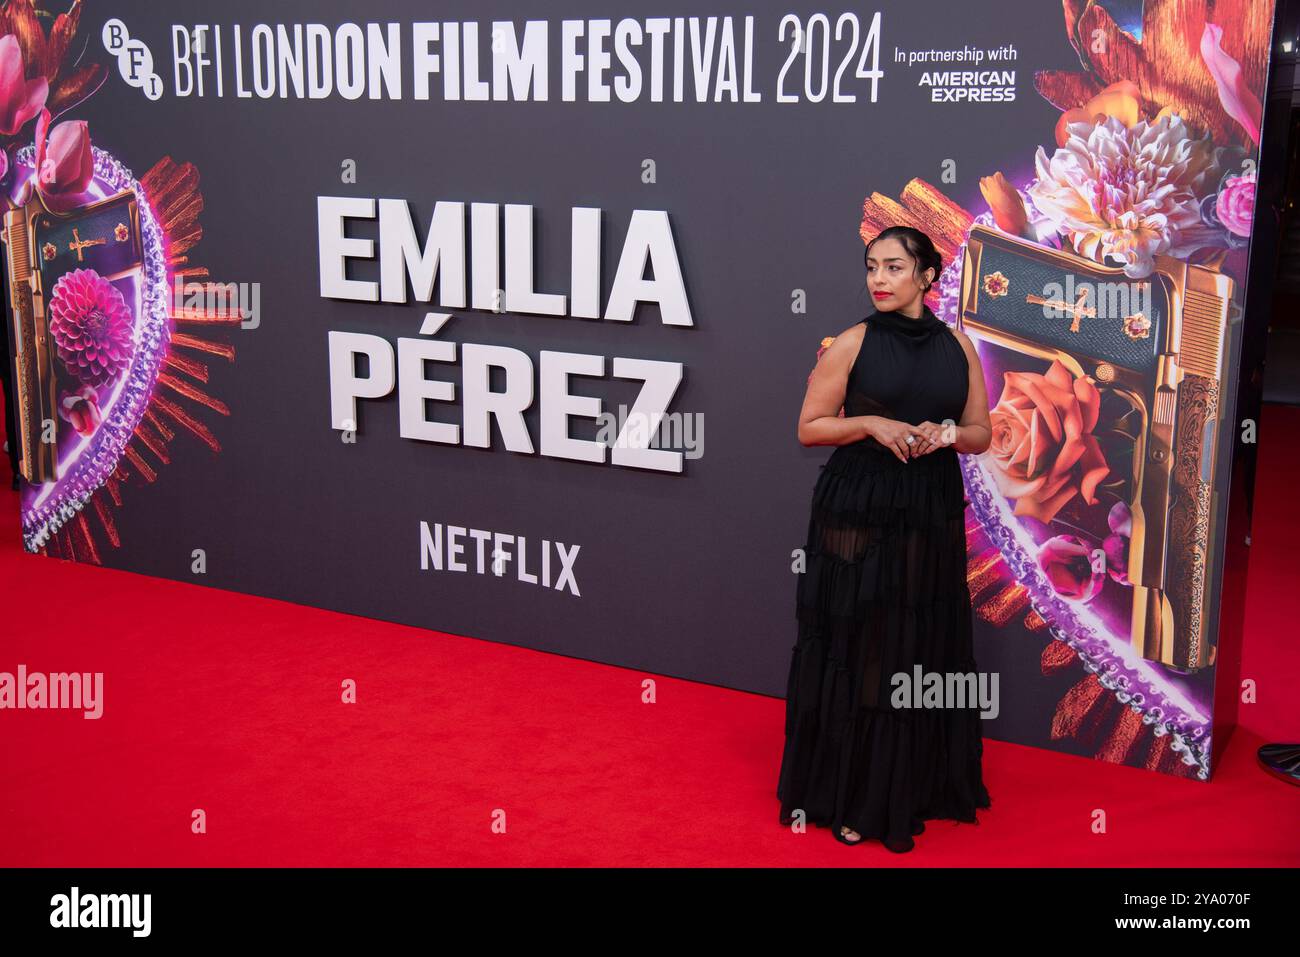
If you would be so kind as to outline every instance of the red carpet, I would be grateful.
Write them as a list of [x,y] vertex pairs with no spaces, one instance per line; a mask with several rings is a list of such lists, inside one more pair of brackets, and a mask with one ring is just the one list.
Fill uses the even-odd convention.
[[[1225,761],[1209,784],[988,740],[984,777],[994,800],[978,826],[932,821],[911,855],[893,855],[877,843],[850,849],[819,828],[798,836],[779,826],[775,793],[784,715],[782,700],[659,677],[656,704],[641,703],[643,673],[179,583],[25,555],[18,544],[16,494],[1,494],[0,576],[11,621],[0,624],[0,671],[104,671],[106,710],[98,722],[69,711],[1,711],[0,866],[679,865],[924,865],[1293,866],[1300,864],[1300,790],[1270,778],[1256,768],[1255,751],[1262,742],[1300,739],[1300,715],[1294,705],[1300,673],[1293,580],[1300,516],[1290,501],[1300,467],[1300,409],[1268,407],[1264,415],[1243,674],[1258,680],[1259,704],[1245,705]],[[340,682],[356,679],[358,703],[340,703]],[[1094,809],[1106,811],[1107,834],[1091,833]],[[205,811],[207,833],[191,833],[191,814]],[[506,834],[491,832],[494,810],[506,812]],[[143,623],[137,609],[148,607],[157,626]]]

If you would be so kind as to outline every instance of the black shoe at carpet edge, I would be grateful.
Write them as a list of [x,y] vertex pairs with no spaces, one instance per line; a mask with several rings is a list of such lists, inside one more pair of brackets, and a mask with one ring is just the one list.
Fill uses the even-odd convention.
[[1263,745],[1258,749],[1257,756],[1261,766],[1267,773],[1289,784],[1300,785],[1300,744],[1290,744],[1274,743]]

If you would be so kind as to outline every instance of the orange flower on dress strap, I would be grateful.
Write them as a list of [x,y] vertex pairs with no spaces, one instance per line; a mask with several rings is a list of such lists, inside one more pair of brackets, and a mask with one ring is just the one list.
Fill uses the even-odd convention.
[[[823,337],[817,353],[817,362],[821,357],[834,340],[833,336]],[[838,413],[838,417],[842,417],[846,414],[842,406]],[[807,382],[810,383],[816,368],[809,374]]]

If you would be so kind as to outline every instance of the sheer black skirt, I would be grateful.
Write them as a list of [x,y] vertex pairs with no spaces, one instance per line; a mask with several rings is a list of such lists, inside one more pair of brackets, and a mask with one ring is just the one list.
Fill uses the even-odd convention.
[[956,452],[945,448],[904,463],[873,444],[838,447],[821,471],[813,494],[804,573],[798,576],[796,598],[797,635],[788,676],[784,750],[777,789],[781,824],[790,824],[801,809],[807,822],[838,831],[844,825],[897,851],[910,850],[926,819],[976,822],[975,810],[991,806],[982,778],[982,734],[979,708],[895,708],[891,703],[896,673],[975,673],[970,596],[966,580],[965,497]]

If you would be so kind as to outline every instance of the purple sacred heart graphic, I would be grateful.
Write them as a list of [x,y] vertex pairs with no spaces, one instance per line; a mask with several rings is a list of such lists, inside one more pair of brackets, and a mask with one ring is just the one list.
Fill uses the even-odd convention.
[[[14,294],[32,297],[21,312],[34,329],[23,372],[25,409],[30,410],[30,458],[41,463],[25,477],[20,498],[24,547],[36,552],[87,503],[118,466],[152,396],[170,337],[167,269],[164,236],[141,184],[107,152],[93,147],[94,175],[88,190],[73,210],[48,210],[35,197],[9,214],[9,232],[20,231],[25,240],[18,248],[31,258],[17,267],[33,280]],[[13,194],[36,196],[28,187],[35,175],[35,148],[29,145],[15,153]]]

